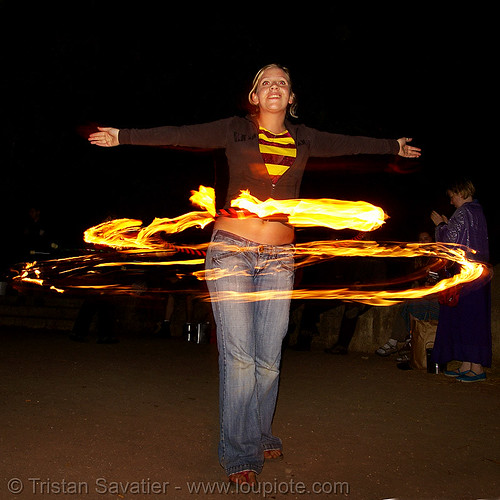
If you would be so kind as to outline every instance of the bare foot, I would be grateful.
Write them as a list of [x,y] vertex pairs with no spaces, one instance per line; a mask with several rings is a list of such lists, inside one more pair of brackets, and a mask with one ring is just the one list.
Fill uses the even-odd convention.
[[229,475],[229,481],[236,484],[247,484],[251,485],[256,484],[256,475],[254,471],[247,470],[249,471],[244,471],[237,473],[236,473]]
[[264,450],[264,458],[267,459],[280,459],[284,456],[283,455],[282,451],[278,449],[273,449],[275,450]]
[[469,362],[462,362],[462,363],[458,371],[462,373],[469,372],[467,371],[471,370],[471,363]]

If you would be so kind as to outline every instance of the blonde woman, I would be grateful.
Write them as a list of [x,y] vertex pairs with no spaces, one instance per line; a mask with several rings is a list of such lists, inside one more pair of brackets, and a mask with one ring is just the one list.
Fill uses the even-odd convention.
[[[454,360],[462,361],[458,369],[445,371],[445,375],[452,377],[461,382],[477,382],[486,380],[485,367],[490,367],[492,358],[491,319],[491,301],[490,282],[479,286],[475,283],[464,286],[460,291],[457,303],[452,306],[446,303],[440,304],[439,320],[433,352],[433,361],[444,364]],[[461,244],[475,251],[468,255],[472,259],[488,263],[489,255],[489,248],[487,224],[481,205],[474,199],[475,187],[469,179],[461,179],[451,184],[447,191],[450,202],[456,209],[450,219],[433,211],[431,217],[436,226],[436,241]],[[456,270],[452,267],[450,271],[452,275]]]
[[[271,426],[276,405],[282,341],[287,331],[290,301],[294,278],[294,228],[285,221],[218,217],[205,261],[207,269],[223,269],[222,278],[208,282],[217,328],[220,382],[220,427],[219,460],[232,482],[253,484],[266,459],[282,458],[282,441],[272,433]],[[234,117],[199,125],[120,130],[112,128],[101,128],[89,137],[91,143],[101,146],[115,146],[122,144],[182,146],[225,149],[229,167],[229,182],[225,207],[245,188],[260,200],[298,198],[302,176],[309,156],[324,157],[358,154],[389,154],[415,158],[420,155],[420,149],[407,145],[408,139],[380,139],[347,136],[323,132],[290,122],[289,115],[296,115],[296,99],[288,70],[276,63],[261,68],[255,77],[248,97],[252,112],[247,117]],[[291,293],[286,299],[241,303],[235,300],[217,301],[219,295],[227,291],[242,293],[262,290]]]

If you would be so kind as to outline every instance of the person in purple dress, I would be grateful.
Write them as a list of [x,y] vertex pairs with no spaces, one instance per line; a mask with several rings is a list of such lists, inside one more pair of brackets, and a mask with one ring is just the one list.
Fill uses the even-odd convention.
[[[444,364],[454,360],[462,361],[458,370],[445,371],[445,375],[453,377],[462,382],[475,382],[487,379],[483,368],[491,366],[492,356],[491,321],[491,296],[489,283],[473,283],[461,287],[458,303],[454,306],[440,304],[439,320],[433,352],[433,361]],[[482,262],[488,262],[489,256],[487,224],[481,205],[474,198],[475,188],[469,179],[461,179],[452,184],[447,191],[451,204],[457,208],[450,219],[433,211],[430,217],[435,225],[435,239],[440,242],[461,244],[476,252],[469,252],[469,258]],[[453,274],[455,269],[448,270]]]

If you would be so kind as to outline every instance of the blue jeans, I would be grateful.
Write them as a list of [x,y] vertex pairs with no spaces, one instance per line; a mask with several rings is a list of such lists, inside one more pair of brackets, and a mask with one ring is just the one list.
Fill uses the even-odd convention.
[[[282,441],[272,434],[271,426],[276,404],[282,343],[288,327],[290,300],[294,278],[294,268],[293,245],[272,246],[259,244],[225,231],[215,230],[206,256],[206,269],[231,271],[213,280],[207,279],[216,324],[219,355],[220,397],[219,403],[220,425],[219,460],[228,475],[246,470],[261,472],[264,460],[263,454],[264,450],[282,449]],[[231,291],[240,293],[261,291],[259,290],[285,291],[285,298],[259,301],[217,300],[221,293]]]

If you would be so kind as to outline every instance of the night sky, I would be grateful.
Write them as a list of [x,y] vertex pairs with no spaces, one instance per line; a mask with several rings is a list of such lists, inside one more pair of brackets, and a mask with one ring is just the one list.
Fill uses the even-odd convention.
[[445,183],[457,173],[469,174],[478,188],[478,197],[488,215],[494,260],[498,229],[491,173],[490,146],[492,126],[486,120],[491,104],[487,58],[492,42],[487,13],[465,10],[439,12],[434,8],[384,6],[378,3],[336,2],[301,3],[296,8],[284,3],[246,4],[244,10],[215,2],[172,7],[172,2],[26,2],[0,1],[1,122],[0,159],[2,178],[2,228],[15,238],[28,207],[37,204],[63,247],[78,248],[83,230],[102,221],[107,216],[138,218],[147,223],[154,217],[173,217],[190,210],[190,190],[223,179],[224,163],[220,153],[137,147],[98,148],[87,143],[84,134],[97,124],[121,128],[198,123],[245,113],[244,104],[253,75],[264,65],[274,61],[289,67],[299,103],[299,121],[316,128],[346,134],[396,138],[406,135],[425,151],[418,162],[384,157],[337,158],[331,161],[312,162],[303,179],[302,197],[362,199],[382,206],[391,217],[376,239],[414,240],[419,229],[432,227],[428,215],[434,207],[450,216],[453,210],[444,195]]

